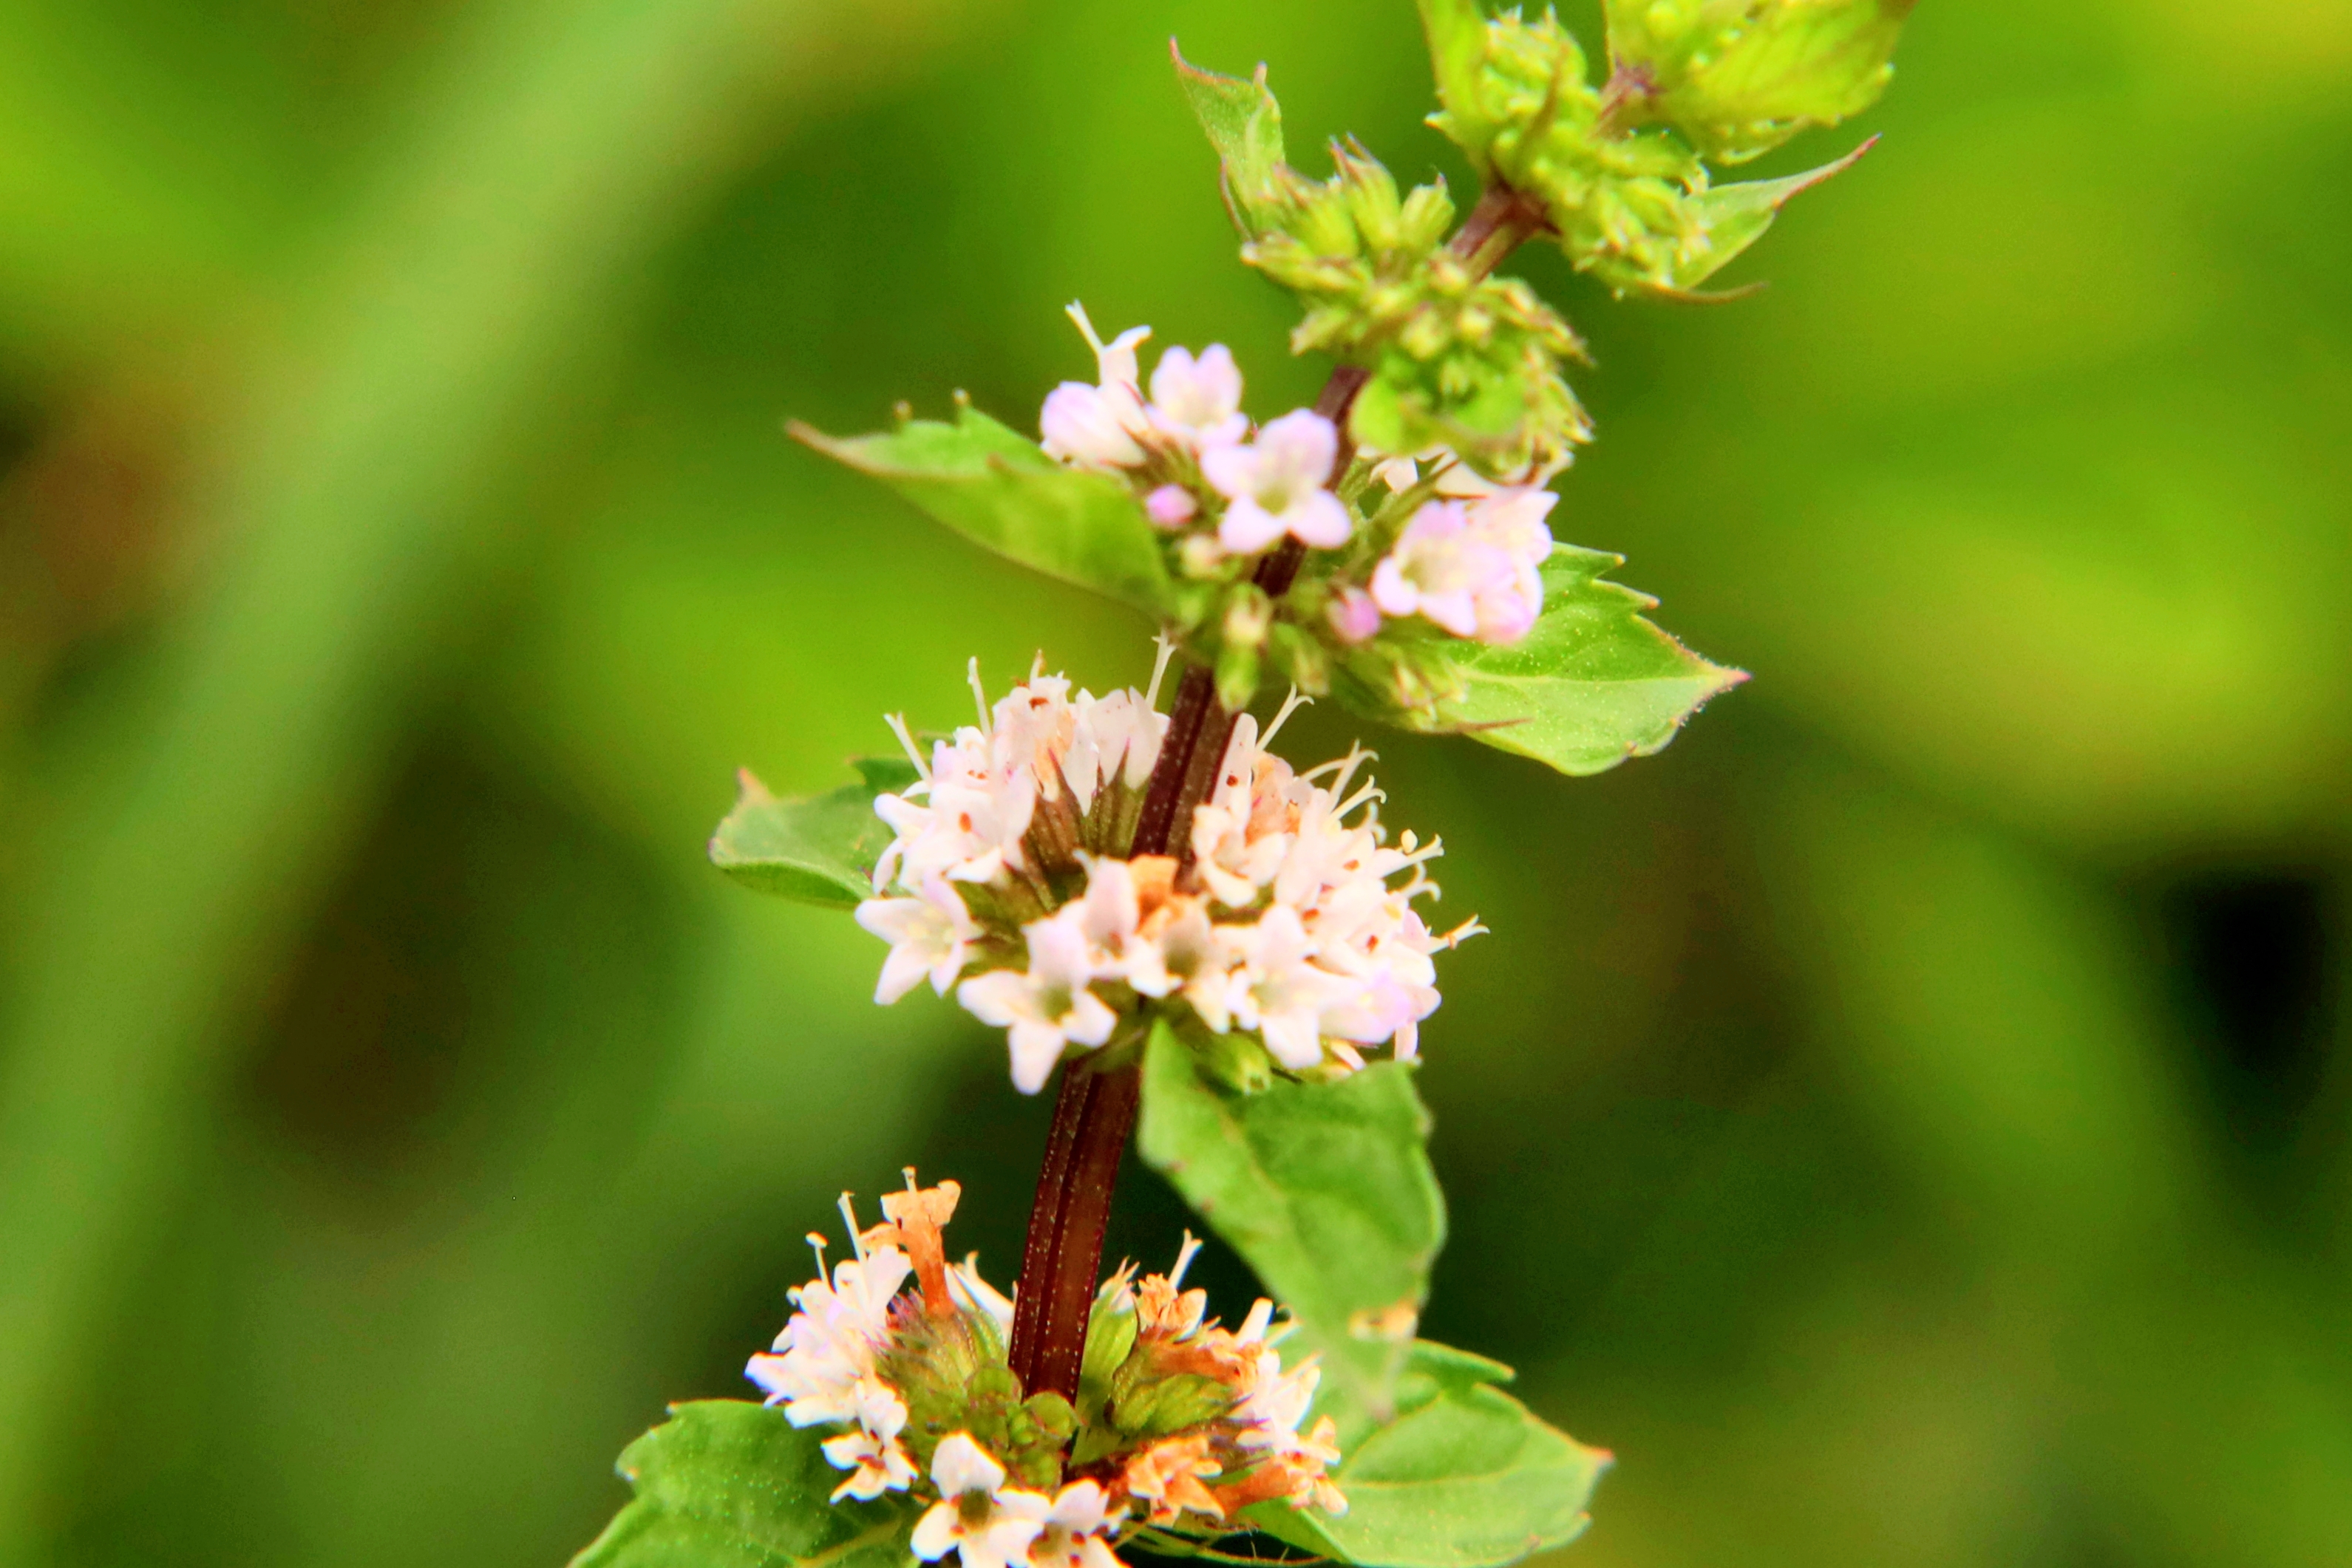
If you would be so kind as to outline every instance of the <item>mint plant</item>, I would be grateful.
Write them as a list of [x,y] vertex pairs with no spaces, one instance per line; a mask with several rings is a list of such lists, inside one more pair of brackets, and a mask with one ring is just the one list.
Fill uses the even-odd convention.
[[[793,431],[987,549],[1145,612],[1160,631],[1150,685],[1097,695],[1043,666],[992,700],[973,662],[974,722],[933,734],[890,716],[900,755],[856,761],[859,781],[814,798],[779,800],[750,776],[710,845],[715,863],[753,889],[848,911],[886,945],[877,1002],[928,986],[1005,1033],[1013,1089],[1058,1096],[1017,1281],[1004,1294],[945,1246],[961,1188],[908,1180],[866,1228],[844,1197],[849,1254],[796,1290],[782,1335],[746,1369],[765,1399],[685,1404],[622,1458],[638,1496],[578,1561],[592,1567],[959,1559],[965,1568],[1114,1568],[1122,1549],[1227,1559],[1243,1547],[1387,1568],[1496,1568],[1575,1538],[1609,1455],[1558,1432],[1504,1392],[1509,1368],[1416,1334],[1445,1219],[1412,1076],[1443,954],[1483,928],[1425,922],[1440,841],[1387,830],[1366,749],[1299,770],[1274,748],[1297,706],[1328,696],[1376,724],[1465,737],[1581,776],[1662,748],[1703,703],[1746,677],[1696,655],[1645,619],[1654,601],[1608,580],[1621,559],[1554,539],[1549,484],[1593,433],[1567,374],[1587,356],[1568,321],[1501,264],[1523,243],[1547,242],[1620,294],[1696,299],[1799,193],[1850,165],[1864,149],[1796,178],[1717,183],[1713,173],[1864,109],[1884,89],[1906,0],[1610,0],[1606,78],[1556,17],[1486,16],[1473,0],[1421,0],[1445,133],[1478,176],[1466,216],[1440,181],[1404,193],[1369,151],[1341,142],[1321,180],[1293,167],[1269,83],[1175,66],[1215,152],[1243,261],[1299,300],[1292,349],[1338,361],[1316,406],[1253,423],[1230,350],[1170,348],[1143,377],[1140,327],[1105,340],[1073,305],[1095,371],[1045,399],[1036,441],[958,401],[952,418],[846,439]],[[1101,1239],[1129,1140],[1271,1291],[1228,1330],[1184,1281],[1191,1239],[1165,1274],[1103,1268]]]

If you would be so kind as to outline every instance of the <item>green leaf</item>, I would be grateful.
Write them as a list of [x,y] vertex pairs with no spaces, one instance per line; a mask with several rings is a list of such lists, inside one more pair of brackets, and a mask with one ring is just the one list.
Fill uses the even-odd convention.
[[827,907],[848,909],[871,895],[874,867],[894,835],[872,809],[877,795],[904,790],[917,781],[916,768],[905,758],[859,758],[852,761],[863,781],[822,795],[779,800],[747,768],[739,774],[740,799],[710,839],[709,852],[711,862],[736,880],[756,890]]
[[1443,1199],[1424,1150],[1429,1123],[1406,1065],[1384,1061],[1332,1082],[1280,1082],[1256,1094],[1240,1094],[1215,1086],[1189,1048],[1163,1022],[1156,1026],[1145,1060],[1139,1151],[1254,1268],[1272,1295],[1299,1319],[1295,1343],[1323,1355],[1322,1409],[1339,1421],[1344,1443],[1392,1415],[1431,1267],[1445,1234]]
[[910,419],[892,432],[846,438],[831,437],[796,422],[788,427],[795,439],[889,486],[936,520],[1000,555],[1052,577],[1112,596],[1159,616],[1171,607],[1171,591],[1158,537],[1129,486],[1108,476],[1063,467],[1021,434],[960,402],[953,423]]
[[1505,1384],[1516,1380],[1516,1371],[1504,1363],[1474,1353],[1430,1341],[1417,1339],[1408,1350],[1398,1389],[1399,1411],[1410,1411],[1443,1395],[1482,1385]]
[[1891,57],[1912,0],[1608,0],[1609,40],[1620,86],[1638,95],[1639,118],[1668,122],[1710,160],[1737,163],[1769,152],[1810,126],[1830,126],[1867,108],[1882,94],[1892,74]]
[[593,1543],[572,1560],[572,1568],[898,1568],[913,1562],[906,1543],[914,1510],[904,1497],[833,1504],[827,1499],[844,1477],[822,1457],[820,1433],[793,1427],[782,1413],[750,1402],[714,1400],[673,1406],[670,1420],[640,1437],[623,1453],[617,1468],[636,1493]]
[[[1252,1525],[1294,1546],[1344,1562],[1389,1568],[1496,1568],[1572,1542],[1590,1524],[1587,1504],[1612,1456],[1582,1445],[1538,1418],[1515,1399],[1473,1376],[1455,1375],[1423,1402],[1349,1448],[1334,1478],[1349,1504],[1343,1516],[1298,1511],[1283,1503],[1255,1505],[1244,1515]],[[1435,1345],[1415,1347],[1415,1355],[1457,1371],[1482,1359]]]
[[1284,203],[1286,178],[1286,152],[1279,107],[1267,84],[1264,63],[1248,80],[1203,70],[1185,61],[1171,38],[1171,52],[1185,97],[1220,158],[1223,189],[1238,226],[1252,235],[1266,227],[1266,218]]
[[1466,731],[1483,743],[1538,760],[1571,776],[1590,775],[1661,750],[1704,702],[1748,678],[1743,672],[1714,664],[1691,652],[1642,616],[1656,601],[1603,578],[1623,558],[1560,544],[1544,566],[1545,601],[1542,615],[1526,638],[1506,647],[1446,641],[1421,645],[1440,673],[1437,695],[1424,706],[1408,706],[1395,700],[1393,676],[1360,657],[1338,689],[1343,699],[1366,715],[1423,732]]
[[1495,126],[1486,110],[1480,79],[1487,50],[1487,22],[1476,0],[1418,0],[1443,113],[1441,129],[1483,172],[1486,166],[1485,149],[1493,137]]
[[1731,299],[1759,287],[1717,294],[1697,294],[1697,287],[1740,256],[1770,228],[1783,207],[1797,195],[1850,169],[1877,144],[1874,136],[1850,153],[1828,164],[1787,178],[1714,185],[1684,198],[1679,204],[1688,225],[1706,236],[1705,246],[1674,249],[1657,272],[1639,272],[1626,262],[1605,256],[1597,257],[1585,267],[1617,289],[1691,300]]

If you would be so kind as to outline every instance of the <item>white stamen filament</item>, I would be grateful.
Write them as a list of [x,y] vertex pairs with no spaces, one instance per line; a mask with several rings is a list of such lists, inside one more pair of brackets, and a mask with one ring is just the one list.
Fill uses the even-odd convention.
[[1312,705],[1313,699],[1301,694],[1294,685],[1276,716],[1259,738],[1258,744],[1261,748],[1267,747],[1290,716],[1300,707]]
[[983,735],[992,735],[992,719],[991,710],[980,675],[977,655],[968,662],[968,682],[974,696],[979,716],[979,727]]
[[1177,644],[1163,632],[1154,636],[1157,652],[1153,672],[1145,695],[1144,707],[1156,712],[1158,697],[1165,672],[1176,652]]
[[922,782],[928,784],[930,780],[929,768],[912,736],[903,714],[885,715],[885,721],[899,741]]

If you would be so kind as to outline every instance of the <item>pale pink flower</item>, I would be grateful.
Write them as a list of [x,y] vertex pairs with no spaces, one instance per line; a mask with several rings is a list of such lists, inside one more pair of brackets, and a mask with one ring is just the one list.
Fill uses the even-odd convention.
[[1083,1479],[1063,1487],[1055,1497],[1043,1531],[1029,1550],[1029,1568],[1125,1568],[1105,1538],[1117,1528],[1120,1514],[1108,1510],[1108,1499],[1100,1484],[1091,1479]]
[[856,1397],[857,1429],[823,1441],[820,1450],[835,1468],[855,1472],[832,1493],[829,1500],[838,1502],[845,1497],[865,1500],[878,1497],[885,1490],[905,1490],[919,1474],[898,1437],[908,1417],[908,1408],[894,1390],[876,1378],[860,1385]]
[[763,1390],[768,1406],[782,1405],[794,1427],[856,1420],[860,1385],[873,1375],[876,1352],[887,1337],[889,1304],[913,1267],[898,1248],[861,1248],[858,1257],[835,1264],[830,1282],[823,1276],[789,1292],[797,1309],[775,1341],[772,1353],[752,1356],[745,1375]]
[[1149,417],[1154,428],[1195,451],[1237,443],[1247,434],[1247,420],[1240,411],[1244,381],[1228,348],[1213,343],[1196,358],[1182,347],[1171,347],[1163,354],[1151,377]]
[[1266,910],[1255,925],[1234,932],[1234,944],[1240,960],[1230,979],[1228,998],[1233,1018],[1241,1027],[1257,1031],[1276,1061],[1295,1071],[1312,1067],[1322,1061],[1321,1016],[1346,993],[1346,981],[1313,964],[1316,949],[1295,910],[1278,903]]
[[1167,484],[1155,488],[1146,498],[1145,509],[1151,522],[1161,529],[1172,532],[1181,528],[1197,515],[1198,504],[1192,493],[1180,485]]
[[894,1003],[928,977],[937,994],[944,996],[968,962],[971,944],[982,934],[956,891],[936,872],[924,879],[917,896],[869,899],[857,905],[855,918],[862,927],[892,946],[881,971],[874,999],[881,1005]]
[[1087,988],[1095,977],[1080,908],[1075,905],[1023,928],[1029,956],[1028,971],[996,970],[964,980],[956,993],[961,1005],[988,1025],[1008,1028],[1013,1084],[1024,1093],[1034,1093],[1041,1088],[1069,1045],[1096,1048],[1108,1041],[1118,1016]]
[[1342,585],[1334,592],[1327,606],[1327,614],[1340,642],[1352,645],[1363,643],[1377,634],[1382,622],[1381,610],[1370,594],[1354,585]]
[[1354,522],[1339,498],[1324,489],[1338,457],[1338,433],[1329,421],[1308,410],[1299,410],[1267,423],[1250,444],[1216,447],[1202,455],[1202,475],[1230,503],[1218,532],[1223,546],[1239,554],[1263,550],[1286,534],[1311,547],[1334,548],[1347,541]]
[[[969,1433],[955,1432],[942,1440],[935,1453],[931,1474],[941,1498],[919,1520],[908,1543],[918,1558],[935,1562],[950,1551],[958,1552],[964,1568],[1005,1568],[1025,1561],[1031,1546],[1045,1529],[1053,1505],[1044,1495],[1005,1486],[1007,1472]],[[986,1499],[984,1506],[967,1508],[966,1500],[975,1494]]]
[[1082,306],[1073,303],[1066,310],[1097,356],[1098,385],[1065,382],[1049,393],[1041,414],[1042,447],[1049,456],[1083,466],[1119,468],[1139,465],[1146,455],[1138,438],[1150,427],[1140,392],[1136,345],[1150,336],[1148,326],[1129,329],[1107,345],[1099,340]]
[[1540,612],[1543,588],[1538,569],[1554,546],[1544,518],[1558,497],[1549,491],[1514,489],[1470,502],[1432,501],[1415,513],[1391,552],[1375,567],[1370,595],[1381,612],[1398,618],[1419,614],[1455,635],[1500,644],[1523,638]]

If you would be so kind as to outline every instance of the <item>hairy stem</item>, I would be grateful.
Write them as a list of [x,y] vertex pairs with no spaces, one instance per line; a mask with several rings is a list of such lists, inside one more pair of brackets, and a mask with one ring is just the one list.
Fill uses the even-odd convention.
[[1075,1399],[1108,1220],[1119,1165],[1136,1121],[1139,1103],[1140,1066],[1132,1063],[1104,1072],[1076,1064],[1064,1072],[1033,1213],[1016,1307],[1010,1365],[1028,1394],[1053,1391]]

